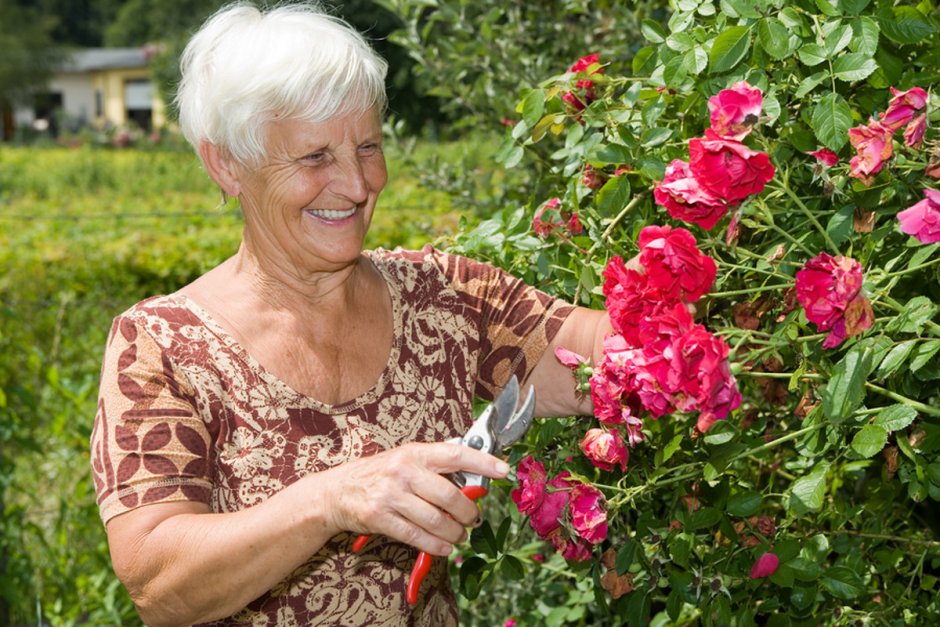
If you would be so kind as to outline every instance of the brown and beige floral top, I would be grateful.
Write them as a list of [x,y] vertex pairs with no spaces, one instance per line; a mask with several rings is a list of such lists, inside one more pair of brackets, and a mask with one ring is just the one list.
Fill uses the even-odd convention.
[[[386,279],[393,305],[394,341],[386,368],[372,389],[343,405],[328,405],[297,392],[267,371],[199,306],[180,293],[144,300],[116,318],[105,351],[97,413],[91,444],[93,473],[102,520],[150,503],[193,501],[205,503],[215,512],[229,512],[254,506],[303,476],[410,442],[443,441],[461,434],[471,425],[474,395],[491,399],[514,372],[524,381],[572,308],[491,266],[427,248],[420,251],[378,250],[367,254]],[[283,582],[220,625],[444,625],[457,623],[456,603],[450,589],[445,560],[435,559],[415,609],[405,602],[406,582],[417,553],[414,548],[375,536],[361,554],[352,553],[350,533],[334,538]]]

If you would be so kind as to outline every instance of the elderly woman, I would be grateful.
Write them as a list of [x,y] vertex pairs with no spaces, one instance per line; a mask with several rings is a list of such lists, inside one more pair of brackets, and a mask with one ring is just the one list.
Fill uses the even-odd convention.
[[[115,570],[147,624],[348,625],[455,624],[457,615],[444,560],[437,559],[414,608],[404,601],[407,578],[418,550],[446,556],[480,518],[478,508],[443,475],[460,470],[500,479],[510,470],[501,459],[445,441],[463,433],[472,422],[473,397],[492,398],[513,375],[537,389],[537,416],[590,413],[590,403],[576,397],[571,375],[551,354],[556,345],[595,355],[609,326],[606,314],[560,303],[490,266],[427,248],[420,251],[363,250],[364,237],[387,177],[382,145],[385,64],[348,25],[307,5],[283,6],[265,13],[241,4],[220,11],[193,37],[184,54],[178,98],[181,127],[222,192],[238,198],[245,216],[243,240],[236,254],[174,294],[144,300],[115,319],[105,352],[92,448],[93,471]],[[367,532],[373,538],[361,554],[351,551],[352,539]]]

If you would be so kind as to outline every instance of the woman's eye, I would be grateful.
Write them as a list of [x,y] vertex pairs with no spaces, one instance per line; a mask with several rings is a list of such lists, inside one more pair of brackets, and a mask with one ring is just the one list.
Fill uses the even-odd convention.
[[371,155],[375,154],[381,150],[380,144],[374,143],[368,143],[360,146],[359,150],[360,154],[367,155]]
[[326,158],[326,154],[323,152],[316,152],[307,155],[304,158],[305,161],[316,164],[317,163],[322,163]]

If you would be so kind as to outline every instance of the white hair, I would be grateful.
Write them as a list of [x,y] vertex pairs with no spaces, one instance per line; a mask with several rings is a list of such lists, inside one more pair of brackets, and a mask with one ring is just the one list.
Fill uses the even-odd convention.
[[208,19],[188,43],[181,58],[182,77],[176,96],[182,133],[198,152],[200,142],[206,140],[225,151],[238,162],[255,167],[264,161],[265,124],[275,119],[296,119],[319,123],[337,115],[364,112],[376,106],[382,111],[386,105],[384,80],[388,65],[350,25],[310,3],[284,5],[263,12],[247,2],[239,2],[223,8]]

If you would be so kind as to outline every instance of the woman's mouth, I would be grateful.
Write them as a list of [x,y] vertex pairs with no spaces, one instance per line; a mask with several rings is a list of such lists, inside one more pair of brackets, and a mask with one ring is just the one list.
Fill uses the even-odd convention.
[[330,221],[340,221],[352,217],[357,211],[359,207],[354,207],[344,210],[309,209],[305,211],[305,212],[313,217],[323,220]]

